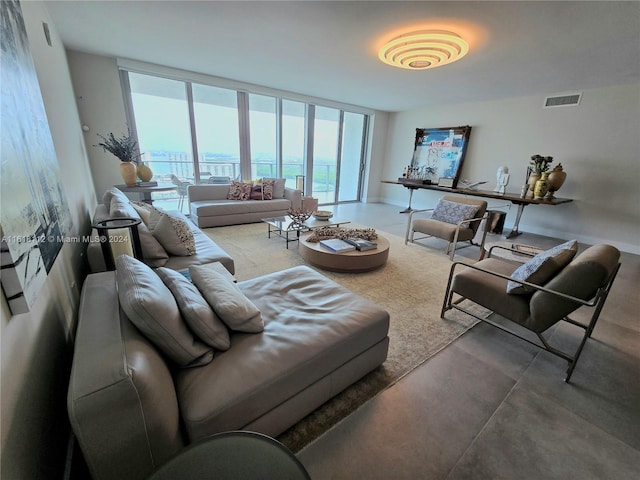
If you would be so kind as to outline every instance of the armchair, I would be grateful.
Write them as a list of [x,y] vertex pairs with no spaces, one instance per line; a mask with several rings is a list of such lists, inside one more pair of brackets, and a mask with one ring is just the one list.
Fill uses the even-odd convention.
[[[443,195],[434,209],[412,210],[409,215],[405,237],[405,245],[409,242],[415,243],[419,240],[426,238],[435,237],[448,241],[445,253],[449,254],[451,260],[453,260],[458,242],[467,241],[474,246],[473,240],[483,220],[487,218],[487,201],[450,195]],[[486,222],[482,234],[482,239],[479,245],[482,253],[484,246],[488,222]],[[430,218],[418,218],[414,219],[414,215],[423,212],[433,212]],[[424,234],[416,238],[416,233]]]
[[[529,281],[523,280],[521,276],[515,276],[518,265],[493,258],[487,258],[472,265],[456,262],[452,264],[441,313],[443,320],[446,311],[454,308],[515,336],[564,359],[568,362],[565,383],[569,381],[587,339],[591,336],[619,268],[620,251],[609,245],[597,245],[589,248],[572,260],[565,266],[557,265],[560,269],[558,273],[547,272],[548,279],[530,277]],[[579,345],[573,354],[562,351],[552,346],[542,334],[562,320],[585,330]],[[531,340],[488,318],[481,318],[459,305],[465,298],[488,309],[534,333],[539,341]],[[581,307],[594,308],[590,320],[585,324],[571,319],[567,316]],[[510,281],[520,285],[519,294],[506,293]],[[465,268],[456,273],[459,265]],[[454,293],[458,298],[453,301]]]

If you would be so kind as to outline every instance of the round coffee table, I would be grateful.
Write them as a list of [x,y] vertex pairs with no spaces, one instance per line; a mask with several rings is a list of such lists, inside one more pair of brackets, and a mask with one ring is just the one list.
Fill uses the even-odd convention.
[[370,271],[380,267],[386,263],[389,251],[389,241],[383,237],[379,236],[374,240],[378,245],[377,249],[361,252],[356,250],[340,253],[334,253],[317,243],[307,242],[308,235],[300,238],[299,252],[306,262],[321,269],[338,272],[355,273]]

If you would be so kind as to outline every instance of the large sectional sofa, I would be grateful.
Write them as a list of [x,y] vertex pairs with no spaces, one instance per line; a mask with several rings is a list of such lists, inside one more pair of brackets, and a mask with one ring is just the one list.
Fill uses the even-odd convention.
[[188,196],[190,217],[197,226],[201,228],[261,222],[261,218],[284,216],[289,209],[300,209],[302,205],[302,191],[285,187],[285,179],[275,179],[273,198],[265,200],[251,199],[238,200],[228,198],[232,184],[214,184],[192,185],[188,187]]
[[[383,309],[304,265],[237,283],[231,275],[220,275],[219,262],[188,265],[188,255],[177,265],[187,269],[188,274],[163,267],[153,267],[124,254],[116,260],[117,271],[89,274],[82,289],[68,397],[68,412],[73,430],[93,479],[143,479],[189,445],[215,433],[232,430],[248,430],[276,436],[385,361],[388,349],[389,314]],[[206,323],[218,319],[217,327]]]

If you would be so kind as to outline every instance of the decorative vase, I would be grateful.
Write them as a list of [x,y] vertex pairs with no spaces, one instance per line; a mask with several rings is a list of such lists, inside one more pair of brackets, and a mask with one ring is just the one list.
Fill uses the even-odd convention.
[[547,193],[549,189],[548,172],[543,172],[540,179],[535,182],[534,193],[534,199],[543,199]]
[[136,171],[136,165],[131,162],[124,162],[120,161],[120,167],[121,175],[124,181],[127,186],[134,186],[137,180]]
[[566,179],[567,174],[563,170],[562,164],[560,163],[548,174],[549,188],[546,198],[550,199],[554,199],[554,194],[563,184]]
[[527,193],[527,196],[531,197],[534,195],[534,191],[536,182],[540,179],[541,175],[542,174],[536,173],[531,173],[528,180],[528,184],[530,193]]
[[143,163],[140,163],[137,167],[137,175],[140,180],[144,182],[149,182],[153,176],[153,173],[151,169]]

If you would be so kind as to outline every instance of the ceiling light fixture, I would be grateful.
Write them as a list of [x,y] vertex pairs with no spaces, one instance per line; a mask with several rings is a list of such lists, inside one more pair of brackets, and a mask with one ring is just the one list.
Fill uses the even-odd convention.
[[400,35],[387,42],[379,51],[380,60],[390,65],[411,70],[422,70],[439,66],[454,62],[466,55],[469,49],[468,43],[457,34],[449,31],[439,30],[421,30]]

